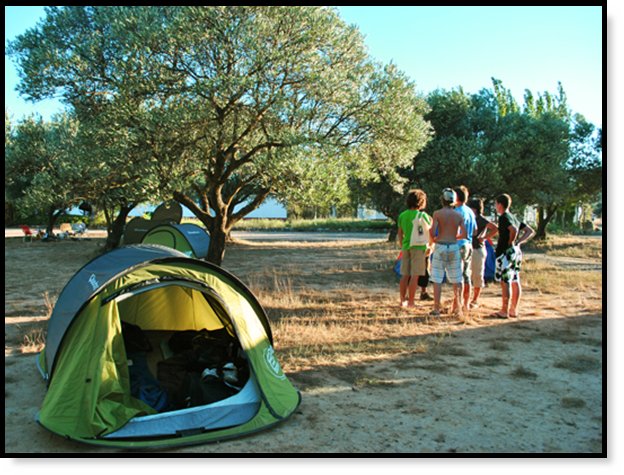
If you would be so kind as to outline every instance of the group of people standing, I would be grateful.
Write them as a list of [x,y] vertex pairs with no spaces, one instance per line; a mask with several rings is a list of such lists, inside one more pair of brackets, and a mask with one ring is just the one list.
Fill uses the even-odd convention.
[[[465,185],[454,189],[448,188],[443,190],[440,199],[443,206],[430,217],[424,211],[427,205],[427,194],[421,189],[410,190],[406,199],[407,210],[398,217],[399,241],[402,248],[400,294],[401,306],[408,309],[418,309],[415,300],[418,287],[422,288],[420,300],[431,299],[426,290],[428,277],[434,284],[434,309],[428,314],[432,317],[440,317],[442,284],[445,277],[453,286],[454,297],[451,315],[460,318],[467,312],[480,306],[479,297],[484,284],[484,272],[487,253],[484,242],[499,234],[496,250],[496,263],[495,280],[502,283],[502,309],[492,314],[490,318],[504,318],[517,317],[522,290],[520,282],[520,268],[522,260],[521,244],[533,235],[533,229],[509,212],[511,201],[509,194],[502,194],[496,197],[496,210],[499,215],[498,226],[483,216],[483,201],[479,199],[468,200],[469,192]],[[423,227],[428,228],[428,243],[414,245],[413,232],[423,233]]]

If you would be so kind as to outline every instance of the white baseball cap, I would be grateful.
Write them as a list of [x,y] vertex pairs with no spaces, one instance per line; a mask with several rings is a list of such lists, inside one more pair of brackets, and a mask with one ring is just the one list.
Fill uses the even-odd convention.
[[442,198],[447,201],[451,202],[455,202],[457,197],[456,193],[453,189],[449,188],[445,188],[442,192]]

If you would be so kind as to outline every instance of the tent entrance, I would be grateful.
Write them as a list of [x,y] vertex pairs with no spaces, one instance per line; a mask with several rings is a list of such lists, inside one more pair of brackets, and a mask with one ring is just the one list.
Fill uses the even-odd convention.
[[[157,414],[133,418],[120,429],[105,437],[123,438],[184,435],[190,431],[208,431],[242,424],[252,419],[259,410],[261,398],[256,382],[250,376],[249,363],[238,341],[225,301],[211,288],[192,281],[156,279],[123,290],[105,300],[104,305],[113,305],[124,328],[123,335],[127,355],[131,394],[154,408]],[[146,340],[140,344],[132,342],[138,332]]]

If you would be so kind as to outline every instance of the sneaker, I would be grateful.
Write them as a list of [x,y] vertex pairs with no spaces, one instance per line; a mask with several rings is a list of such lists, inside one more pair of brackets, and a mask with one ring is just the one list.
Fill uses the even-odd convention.
[[207,378],[211,378],[218,379],[218,375],[217,370],[216,368],[206,368],[202,373],[201,377],[203,378],[201,379]]
[[227,383],[234,384],[238,384],[237,370],[233,363],[227,363],[227,364],[223,366],[223,377],[225,382]]
[[426,293],[421,293],[420,298],[421,301],[428,301],[433,300],[433,296],[432,298],[428,293],[424,292]]

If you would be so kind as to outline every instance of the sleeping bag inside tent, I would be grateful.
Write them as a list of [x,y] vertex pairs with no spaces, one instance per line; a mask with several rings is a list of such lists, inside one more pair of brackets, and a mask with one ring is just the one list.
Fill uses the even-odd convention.
[[201,227],[191,223],[184,224],[163,224],[149,230],[142,239],[142,243],[147,244],[156,244],[165,246],[179,251],[190,257],[201,259],[207,257],[210,240],[210,235]]
[[300,394],[287,379],[274,355],[271,330],[265,311],[250,290],[236,278],[218,266],[188,257],[178,251],[160,246],[142,244],[119,248],[92,260],[74,275],[61,293],[50,318],[45,348],[38,358],[38,366],[48,384],[48,390],[36,420],[45,428],[64,437],[91,444],[127,448],[149,448],[193,444],[226,439],[262,430],[283,421],[297,409],[301,401]]

